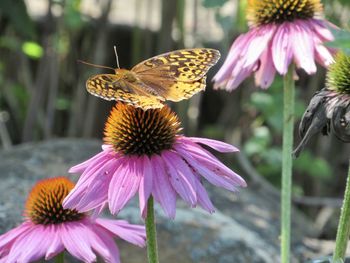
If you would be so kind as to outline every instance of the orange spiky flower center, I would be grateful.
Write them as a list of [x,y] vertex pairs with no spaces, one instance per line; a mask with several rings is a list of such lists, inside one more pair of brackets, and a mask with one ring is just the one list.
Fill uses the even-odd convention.
[[165,106],[160,109],[151,109],[145,110],[121,103],[118,103],[112,110],[105,125],[105,135],[104,140],[107,145],[112,145],[115,151],[122,153],[125,155],[146,155],[150,156],[154,154],[158,154],[167,149],[170,149],[175,141],[176,134],[181,130],[179,121],[176,115],[169,107]]
[[64,199],[72,189],[75,184],[68,179],[64,177],[57,177],[55,178],[51,178],[40,181],[34,186],[29,195],[26,204],[25,213],[26,217],[30,219],[34,224],[43,224],[41,225],[57,224],[67,222],[80,220],[84,218],[85,214],[77,212],[76,210],[64,209],[62,205]]
[[319,15],[323,13],[323,8],[322,4],[320,0],[248,0],[247,15],[248,20],[251,25],[256,26],[273,23],[282,23],[288,21],[292,21],[296,19],[307,19],[312,18]]

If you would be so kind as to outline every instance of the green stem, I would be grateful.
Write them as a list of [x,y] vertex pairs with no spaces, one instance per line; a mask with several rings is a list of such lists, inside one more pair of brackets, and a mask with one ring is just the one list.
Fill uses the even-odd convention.
[[294,71],[294,65],[292,64],[289,68],[288,72],[284,78],[284,91],[283,130],[283,134],[282,179],[281,208],[281,263],[290,263],[290,240],[291,218],[291,199],[292,177],[292,158],[293,136],[294,120],[295,86],[293,77]]
[[344,198],[339,221],[336,239],[335,252],[334,251],[333,262],[335,263],[342,262],[346,261],[344,259],[350,232],[350,159],[349,161],[349,167],[346,185],[344,196]]
[[64,252],[61,252],[61,253],[57,255],[55,259],[55,263],[64,263]]
[[154,212],[153,198],[151,195],[148,200],[147,209],[146,225],[147,245],[148,263],[159,263],[158,256],[157,242],[156,235],[156,230]]

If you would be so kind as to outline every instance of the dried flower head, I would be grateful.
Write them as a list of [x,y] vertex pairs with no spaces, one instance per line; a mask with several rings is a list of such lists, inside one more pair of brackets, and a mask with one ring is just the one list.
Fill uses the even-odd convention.
[[329,69],[327,73],[327,83],[325,88],[315,94],[311,100],[307,109],[302,118],[299,129],[299,132],[302,139],[300,143],[293,154],[297,157],[305,146],[308,141],[312,136],[321,131],[324,135],[328,135],[330,132],[334,133],[336,137],[345,142],[350,143],[350,61],[350,57],[340,52],[336,57],[336,61]]

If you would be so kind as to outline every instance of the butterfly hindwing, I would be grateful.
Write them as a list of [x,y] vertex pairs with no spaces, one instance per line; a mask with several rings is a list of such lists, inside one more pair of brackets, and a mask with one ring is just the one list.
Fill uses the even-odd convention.
[[86,87],[89,93],[96,96],[100,97],[106,100],[117,100],[125,102],[132,105],[146,109],[151,108],[159,108],[163,107],[162,100],[165,100],[159,96],[151,95],[147,90],[142,88],[142,83],[134,84],[122,79],[117,78],[117,75],[113,74],[100,74],[92,77],[88,79],[86,83]]

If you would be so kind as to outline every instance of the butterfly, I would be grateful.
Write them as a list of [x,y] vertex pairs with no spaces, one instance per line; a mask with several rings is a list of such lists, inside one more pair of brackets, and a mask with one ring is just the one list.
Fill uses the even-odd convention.
[[192,49],[184,49],[170,52],[156,56],[141,62],[135,66],[130,70],[119,68],[118,57],[117,60],[118,67],[114,69],[115,74],[99,74],[91,77],[87,80],[86,85],[87,91],[93,95],[100,97],[106,100],[111,100],[122,101],[145,110],[153,108],[159,108],[163,107],[166,100],[175,101],[175,102],[190,98],[195,94],[205,89],[206,85],[206,74],[211,67],[216,64],[220,57],[219,51],[207,48],[196,48]]

